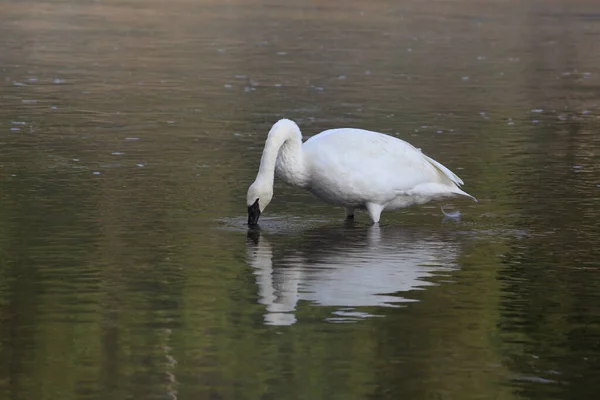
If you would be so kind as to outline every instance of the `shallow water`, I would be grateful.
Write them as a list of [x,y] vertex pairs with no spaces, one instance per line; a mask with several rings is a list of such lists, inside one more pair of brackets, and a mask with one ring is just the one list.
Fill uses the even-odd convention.
[[[478,1],[380,2],[190,1],[0,1],[0,397],[15,399],[178,399],[399,399],[592,399],[600,394],[600,246],[600,91],[600,5],[593,1]],[[274,200],[261,219],[260,231],[245,228],[245,192],[255,175],[266,131],[280,117],[297,120],[306,138],[328,128],[350,126],[378,130],[407,140],[460,175],[479,204],[459,199],[383,214],[381,227],[371,227],[363,213],[351,225],[343,221],[343,210],[327,206],[306,193],[277,183]]]

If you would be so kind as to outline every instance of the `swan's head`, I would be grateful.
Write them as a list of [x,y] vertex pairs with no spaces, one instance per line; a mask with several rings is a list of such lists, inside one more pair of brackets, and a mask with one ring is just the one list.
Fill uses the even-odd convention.
[[273,189],[271,185],[263,184],[260,180],[256,180],[249,188],[247,194],[248,218],[248,226],[256,226],[259,218],[262,212],[270,202],[273,196]]

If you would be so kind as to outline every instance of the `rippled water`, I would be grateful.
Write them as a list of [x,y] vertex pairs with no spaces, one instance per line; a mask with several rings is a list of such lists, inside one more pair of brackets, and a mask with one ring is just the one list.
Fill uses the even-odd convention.
[[[0,397],[14,399],[134,398],[139,399],[360,399],[364,398],[453,399],[589,399],[598,397],[600,366],[600,134],[600,5],[593,1],[478,1],[380,2],[190,1],[4,1],[0,2]],[[261,230],[247,231],[245,193],[255,174],[267,130],[281,116],[296,120],[307,137],[329,128],[347,126],[376,130],[406,139],[459,174],[479,203],[458,200],[384,213],[381,227],[371,227],[364,213],[348,225],[341,210],[325,205],[307,193],[276,183],[275,198],[261,219]]]

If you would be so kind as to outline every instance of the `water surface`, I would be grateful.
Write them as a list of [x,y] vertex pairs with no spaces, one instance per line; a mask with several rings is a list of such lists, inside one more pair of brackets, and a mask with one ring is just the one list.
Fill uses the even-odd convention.
[[[0,394],[9,399],[370,399],[592,399],[600,393],[600,276],[599,272],[600,160],[600,6],[593,1],[414,1],[342,2],[228,1],[4,1],[0,1]],[[256,232],[245,228],[245,193],[256,172],[265,136],[271,124],[283,116],[296,120],[307,138],[327,128],[350,126],[380,131],[405,139],[459,174],[479,203],[458,200],[384,213],[380,228],[370,227],[364,213],[352,224],[343,222],[343,210],[325,205],[307,193],[276,183],[274,199]],[[443,209],[460,211],[460,219],[444,217]]]

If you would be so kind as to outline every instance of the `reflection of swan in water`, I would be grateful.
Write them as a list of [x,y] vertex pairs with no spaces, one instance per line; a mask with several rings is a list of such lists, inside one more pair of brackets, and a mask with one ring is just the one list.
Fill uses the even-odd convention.
[[413,301],[393,294],[417,289],[432,284],[425,279],[437,272],[454,269],[460,246],[454,241],[431,232],[373,226],[367,229],[358,227],[327,227],[313,231],[304,232],[300,241],[289,241],[284,235],[275,236],[279,241],[275,247],[257,231],[249,231],[248,236],[248,262],[255,270],[261,303],[266,305],[265,323],[276,325],[292,325],[296,320],[294,313],[298,301],[302,300],[323,306],[338,307],[330,321],[345,321],[371,315],[355,311],[355,307],[375,306],[394,307],[399,303]]

